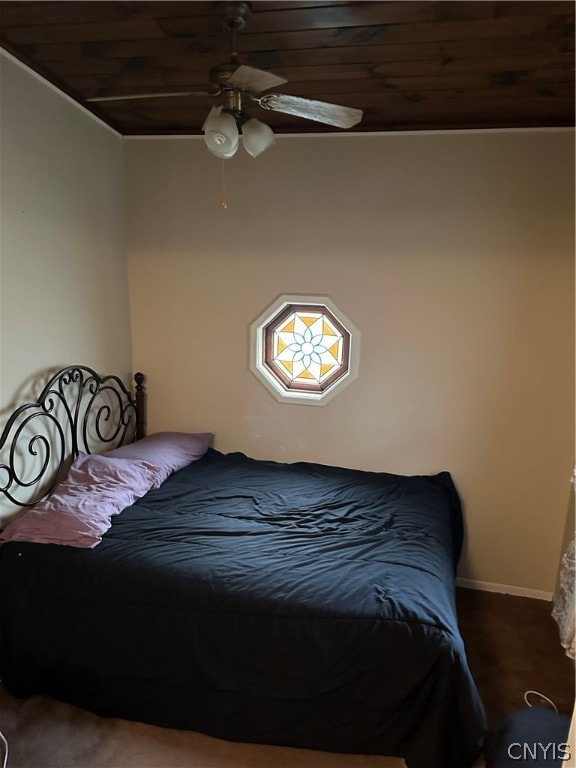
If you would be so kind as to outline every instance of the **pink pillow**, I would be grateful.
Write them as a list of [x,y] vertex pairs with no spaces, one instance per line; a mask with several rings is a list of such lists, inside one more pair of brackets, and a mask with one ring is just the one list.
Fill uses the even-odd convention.
[[211,445],[214,437],[213,433],[197,433],[159,432],[141,439],[133,443],[125,445],[104,454],[106,457],[115,458],[136,459],[148,462],[163,472],[163,480],[172,473],[184,467],[203,456]]
[[0,535],[0,541],[25,541],[39,543],[51,543],[78,547],[91,548],[97,545],[111,525],[111,517],[120,512],[151,489],[159,487],[163,479],[162,472],[147,462],[108,458],[102,455],[81,455],[73,463],[65,480],[57,486],[53,493],[8,525]]

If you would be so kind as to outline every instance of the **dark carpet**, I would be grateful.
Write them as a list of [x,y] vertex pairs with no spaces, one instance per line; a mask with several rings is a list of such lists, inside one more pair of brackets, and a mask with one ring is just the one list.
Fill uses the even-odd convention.
[[[465,641],[470,667],[484,702],[490,726],[494,726],[505,716],[526,706],[524,695],[527,690],[536,690],[555,702],[559,711],[571,714],[574,702],[575,680],[575,664],[567,657],[560,643],[558,627],[551,615],[552,604],[546,601],[467,589],[457,589],[457,596],[460,627]],[[531,703],[540,703],[532,696]]]

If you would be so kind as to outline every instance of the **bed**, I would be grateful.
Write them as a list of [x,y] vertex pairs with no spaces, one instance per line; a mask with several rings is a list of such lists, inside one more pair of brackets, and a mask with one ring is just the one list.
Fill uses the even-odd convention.
[[[72,446],[64,467],[34,495],[42,500],[3,530],[0,556],[0,678],[15,697],[44,694],[110,717],[119,717],[168,727],[197,730],[222,739],[342,752],[401,756],[410,768],[470,768],[481,750],[485,731],[484,709],[469,669],[455,611],[455,571],[462,542],[462,514],[457,492],[449,472],[411,477],[303,462],[286,464],[215,450],[207,435],[163,434],[144,438],[143,378],[140,374],[138,403],[122,384],[115,406],[98,404],[94,428],[84,407],[63,408],[66,419],[82,411],[82,418],[63,429]],[[153,479],[150,487],[110,516],[91,544],[59,543],[43,537],[27,542],[25,520],[59,493],[69,476],[88,462],[112,462],[115,469],[142,464],[156,468],[177,442],[192,442],[192,452]],[[0,491],[13,500],[15,486],[29,488],[14,466],[15,442],[32,439],[15,425],[40,410],[46,412],[46,393],[65,390],[60,372],[48,383],[38,400],[22,407],[0,440],[0,456],[12,457],[0,464]],[[111,380],[78,365],[64,374],[67,381],[90,380],[88,400],[99,401],[99,388]],[[63,528],[47,511],[39,522],[49,532]],[[93,453],[85,435],[95,433],[100,453]],[[117,411],[122,427],[111,426]],[[38,454],[38,437],[31,443]]]

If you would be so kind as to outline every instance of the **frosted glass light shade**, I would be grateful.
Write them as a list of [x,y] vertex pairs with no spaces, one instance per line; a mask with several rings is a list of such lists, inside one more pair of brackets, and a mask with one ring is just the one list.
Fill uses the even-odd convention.
[[230,113],[222,112],[220,107],[216,107],[211,110],[203,126],[205,143],[212,154],[222,158],[229,158],[233,156],[237,150],[239,141],[239,134],[235,119]]
[[251,118],[243,124],[242,129],[243,141],[246,151],[253,157],[255,157],[272,145],[275,141],[274,134],[271,128],[267,125],[255,118]]

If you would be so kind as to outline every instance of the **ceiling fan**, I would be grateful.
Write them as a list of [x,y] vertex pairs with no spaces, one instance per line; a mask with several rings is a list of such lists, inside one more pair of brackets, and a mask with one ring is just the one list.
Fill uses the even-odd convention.
[[88,102],[95,102],[177,96],[212,96],[220,99],[220,103],[211,108],[202,129],[208,149],[215,155],[222,158],[231,158],[238,150],[240,130],[242,134],[244,148],[254,158],[274,143],[274,133],[269,126],[253,117],[244,109],[252,102],[264,109],[293,115],[325,124],[345,129],[351,128],[362,120],[363,110],[311,99],[284,94],[271,93],[263,94],[266,90],[285,84],[287,80],[270,72],[241,64],[235,50],[235,33],[245,28],[252,11],[251,2],[218,2],[225,26],[231,34],[231,53],[229,61],[213,66],[209,72],[210,86],[203,90],[96,97],[88,98]]

